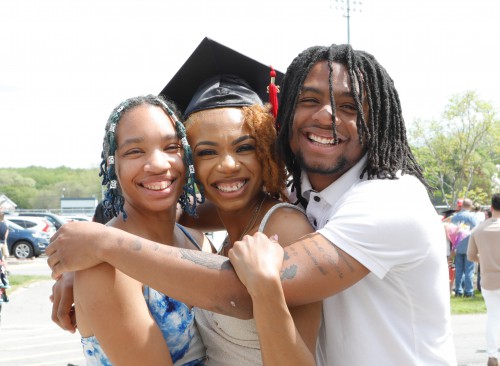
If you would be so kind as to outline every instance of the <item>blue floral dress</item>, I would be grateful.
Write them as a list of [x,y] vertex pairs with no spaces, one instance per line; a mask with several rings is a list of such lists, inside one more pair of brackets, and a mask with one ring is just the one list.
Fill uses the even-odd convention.
[[[150,312],[158,325],[166,341],[173,362],[175,366],[204,366],[206,358],[206,350],[195,323],[195,312],[183,303],[169,297],[147,286],[143,286],[143,293]],[[112,365],[95,336],[87,337],[81,339],[85,358],[88,366],[112,366]],[[199,248],[198,244],[194,240],[183,228],[179,226],[192,242]]]

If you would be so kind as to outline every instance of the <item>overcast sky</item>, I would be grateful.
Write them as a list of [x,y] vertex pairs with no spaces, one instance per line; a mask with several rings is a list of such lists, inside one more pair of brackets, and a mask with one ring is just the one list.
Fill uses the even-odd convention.
[[[122,100],[132,96],[159,92],[206,35],[238,51],[283,71],[297,54],[309,46],[347,42],[347,20],[339,6],[343,2],[332,0],[184,0],[180,1],[168,0],[85,0],[16,0],[0,2],[0,167],[22,167],[31,166],[86,168],[98,166],[105,123],[110,112]],[[359,11],[351,12],[350,35],[352,47],[372,53],[388,71],[394,80],[398,89],[407,126],[416,118],[439,118],[451,96],[472,89],[500,111],[500,0],[363,0]]]

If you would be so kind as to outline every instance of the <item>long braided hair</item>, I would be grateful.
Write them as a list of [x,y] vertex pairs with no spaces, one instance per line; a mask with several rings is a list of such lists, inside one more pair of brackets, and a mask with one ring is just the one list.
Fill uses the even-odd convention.
[[[146,104],[160,107],[169,117],[174,123],[178,139],[179,138],[184,151],[183,157],[183,161],[186,168],[185,183],[183,187],[183,192],[178,201],[183,209],[191,216],[195,216],[197,203],[202,203],[204,199],[203,191],[201,186],[196,183],[192,152],[187,140],[185,127],[180,121],[178,112],[172,102],[164,99],[160,96],[152,95],[148,95],[130,98],[124,101],[114,108],[108,119],[105,129],[105,135],[103,141],[103,150],[101,154],[102,161],[101,161],[99,174],[102,178],[102,185],[106,185],[107,189],[105,193],[105,198],[103,202],[104,210],[104,214],[109,218],[118,216],[121,212],[125,221],[127,217],[124,207],[125,201],[116,175],[114,158],[117,146],[116,135],[116,127],[123,115],[128,111],[135,107]],[[197,198],[196,191],[196,185],[199,189],[200,194]]]
[[[278,151],[285,161],[287,169],[292,178],[291,186],[301,204],[307,206],[306,200],[302,197],[301,188],[301,169],[290,147],[290,138],[292,134],[292,127],[297,101],[304,82],[312,67],[317,63],[323,61],[328,61],[330,69],[329,83],[332,114],[333,137],[337,143],[337,135],[335,119],[335,104],[333,96],[332,75],[332,62],[343,64],[348,70],[350,77],[351,88],[357,111],[357,128],[360,144],[366,144],[367,158],[367,163],[360,178],[366,174],[368,179],[397,179],[396,174],[399,170],[403,174],[407,173],[415,176],[429,189],[428,185],[423,176],[422,168],[418,164],[410,149],[407,139],[405,126],[398,94],[392,79],[387,72],[372,55],[363,51],[355,50],[349,45],[333,45],[329,47],[319,46],[310,47],[298,55],[292,62],[288,68],[282,84],[277,122],[281,127],[278,136]],[[369,116],[363,114],[362,95],[366,96],[369,108]]]

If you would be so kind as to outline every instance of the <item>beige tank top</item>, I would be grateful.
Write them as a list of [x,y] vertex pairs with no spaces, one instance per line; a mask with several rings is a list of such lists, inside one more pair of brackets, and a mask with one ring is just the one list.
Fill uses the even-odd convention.
[[[195,308],[195,320],[207,351],[207,366],[248,366],[263,365],[262,361],[256,324],[254,319],[243,320],[211,312],[203,309]],[[271,214],[277,209],[283,207],[290,207],[298,210],[304,213],[303,209],[288,203],[278,203],[268,210],[261,222],[258,231],[262,232]]]

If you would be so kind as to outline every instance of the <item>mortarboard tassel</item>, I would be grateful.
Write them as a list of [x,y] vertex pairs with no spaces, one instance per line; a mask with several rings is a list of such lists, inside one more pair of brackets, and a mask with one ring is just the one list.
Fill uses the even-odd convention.
[[[270,83],[268,87],[269,99],[269,101],[272,107],[271,111],[275,119],[276,119],[278,111],[278,99],[277,95],[279,91],[278,87],[276,86],[275,81],[276,73],[272,66],[269,67],[271,68],[270,75],[271,79]],[[276,123],[276,128],[278,131],[279,127]]]

